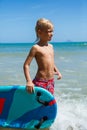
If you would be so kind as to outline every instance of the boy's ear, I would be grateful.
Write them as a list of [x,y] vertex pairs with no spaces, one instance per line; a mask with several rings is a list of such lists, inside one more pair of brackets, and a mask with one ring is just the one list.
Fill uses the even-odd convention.
[[41,34],[41,30],[39,28],[38,33],[39,36]]

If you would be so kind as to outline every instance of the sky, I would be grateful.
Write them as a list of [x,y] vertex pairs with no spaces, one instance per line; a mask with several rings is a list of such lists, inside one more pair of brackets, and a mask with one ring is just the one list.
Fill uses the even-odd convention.
[[36,21],[40,18],[45,18],[51,20],[54,25],[54,35],[52,41],[57,42],[75,41],[79,42],[80,41],[87,41],[87,0],[0,0],[0,43],[7,42],[5,43],[26,42],[34,42],[36,38],[35,29]]

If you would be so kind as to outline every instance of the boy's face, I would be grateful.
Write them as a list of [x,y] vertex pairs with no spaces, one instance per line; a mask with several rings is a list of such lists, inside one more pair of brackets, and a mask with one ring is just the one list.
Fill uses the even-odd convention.
[[46,29],[40,30],[39,31],[39,38],[42,40],[48,42],[46,41],[51,41],[53,34],[53,28],[51,27]]

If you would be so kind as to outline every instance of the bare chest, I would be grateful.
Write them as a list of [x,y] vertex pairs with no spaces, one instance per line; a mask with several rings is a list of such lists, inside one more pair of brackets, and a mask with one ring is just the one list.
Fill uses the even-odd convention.
[[40,48],[37,54],[38,54],[39,57],[46,58],[52,58],[54,55],[53,49],[49,47],[43,47],[45,48]]

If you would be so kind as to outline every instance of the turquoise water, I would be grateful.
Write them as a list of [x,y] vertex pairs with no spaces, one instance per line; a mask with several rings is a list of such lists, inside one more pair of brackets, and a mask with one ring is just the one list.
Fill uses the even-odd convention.
[[[52,43],[54,47],[55,55],[55,63],[61,72],[63,76],[63,78],[62,79],[58,81],[56,75],[55,78],[55,95],[58,105],[59,109],[58,110],[58,114],[56,119],[54,123],[50,129],[53,130],[87,130],[87,42],[69,42],[59,43],[55,42],[57,43]],[[16,43],[4,44],[0,43],[0,85],[25,85],[25,80],[23,72],[23,64],[28,53],[33,43]],[[35,60],[33,60],[33,62],[31,64],[30,71],[32,79],[34,78],[37,67]]]

